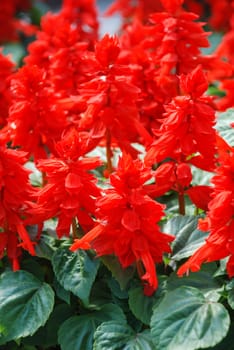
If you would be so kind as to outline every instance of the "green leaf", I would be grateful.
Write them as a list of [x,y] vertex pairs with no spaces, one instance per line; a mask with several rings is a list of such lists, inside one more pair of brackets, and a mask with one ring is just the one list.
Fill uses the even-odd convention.
[[30,181],[33,186],[40,187],[42,186],[42,182],[43,182],[42,178],[42,174],[36,167],[34,162],[30,161],[28,161],[25,165],[25,167],[31,171],[31,174],[29,176]]
[[191,166],[191,168],[193,179],[192,181],[193,185],[205,185],[207,186],[211,184],[210,180],[214,175],[214,173],[203,170],[198,168],[194,166]]
[[226,288],[228,292],[227,299],[228,303],[233,310],[234,308],[234,278],[232,278],[232,280],[227,284]]
[[[217,269],[216,263],[208,263],[203,265],[199,271],[195,272],[190,272],[188,276],[178,277],[176,273],[172,273],[169,277],[167,283],[167,289],[170,291],[174,290],[179,287],[184,286],[189,286],[194,287],[200,290],[204,295],[209,295],[211,291],[212,292],[214,291],[218,292],[221,288],[222,287],[217,280],[213,277]],[[217,296],[219,299],[219,295],[217,292]]]
[[234,117],[234,109],[229,109],[223,113],[218,113],[216,128],[221,136],[222,136],[229,145],[234,146],[234,134],[232,126],[231,128],[231,123],[233,123]]
[[129,305],[130,309],[136,318],[140,320],[144,324],[148,325],[150,324],[150,320],[153,312],[153,306],[155,306],[161,299],[165,292],[165,280],[164,282],[162,278],[162,282],[160,283],[158,288],[156,292],[150,297],[146,296],[143,292],[142,287],[138,287],[132,288],[129,292]]
[[205,349],[208,350],[233,350],[233,340],[234,328],[234,324],[232,321],[230,328],[226,337],[217,345],[213,347]]
[[57,281],[56,277],[53,282],[53,286],[56,294],[58,298],[64,301],[68,304],[70,304],[71,298],[71,292],[64,289],[62,285]]
[[118,282],[120,286],[120,287],[123,291],[127,286],[129,282],[132,278],[134,274],[135,270],[134,267],[130,266],[130,267],[124,269],[121,265],[118,259],[114,256],[108,255],[110,256],[105,256],[101,259],[103,263],[111,272],[113,276]]
[[62,323],[67,319],[74,315],[74,310],[69,306],[65,304],[60,304],[54,307],[54,309],[44,327],[39,328],[39,329],[33,336],[25,338],[23,341],[23,344],[30,345],[34,345],[41,346],[45,348],[58,344],[58,330]]
[[111,291],[111,294],[115,297],[122,300],[123,299],[128,299],[128,294],[127,290],[125,290],[121,289],[119,284],[117,280],[116,279],[112,277],[112,278],[107,279],[107,284]]
[[206,48],[202,48],[201,50],[204,55],[209,55],[214,52],[217,47],[220,43],[222,39],[222,33],[220,32],[214,32],[208,37],[210,45]]
[[170,234],[175,235],[175,239],[172,243],[172,249],[173,253],[172,256],[172,260],[179,261],[190,256],[204,243],[205,239],[208,235],[208,233],[201,231],[197,229],[198,218],[193,216],[185,216],[179,215],[167,221],[167,222],[163,227],[163,232],[166,232]]
[[68,248],[62,248],[62,247],[56,250],[52,258],[52,264],[54,272],[58,281],[64,288],[66,290],[70,291],[80,298],[86,306],[89,302],[89,298],[90,292],[98,270],[99,265],[99,261],[96,259],[91,259],[85,251],[79,250],[75,253],[71,252]]
[[40,281],[31,274],[24,271],[19,271],[15,272],[8,272],[3,274],[0,278],[0,344],[3,344],[8,341],[34,334],[40,326],[44,325],[49,317],[49,316],[52,311],[54,303],[54,295],[53,291],[49,285]]
[[35,257],[31,257],[27,259],[23,259],[21,263],[21,269],[30,273],[37,278],[42,281],[44,281],[45,277],[45,269],[44,269],[42,264],[35,260]]
[[150,350],[154,350],[155,348],[152,341],[150,331],[145,331],[141,333],[135,333],[131,327],[127,324],[122,322],[114,321],[108,321],[110,322],[105,322],[100,325],[97,329],[94,335],[94,343],[93,350]]
[[79,316],[75,316],[70,318],[62,324],[59,330],[59,335],[58,339],[62,350],[66,350],[70,349],[75,350],[79,350],[83,349],[88,350],[93,350],[93,336],[96,329],[100,324],[106,321],[113,320],[119,321],[121,323],[125,323],[126,321],[124,314],[118,306],[114,304],[106,304],[99,310],[94,312]]
[[3,49],[3,54],[6,55],[10,55],[12,58],[13,62],[14,62],[18,65],[19,65],[22,59],[25,54],[26,53],[24,48],[22,44],[20,43],[5,43]]
[[51,260],[52,256],[58,247],[57,246],[58,240],[49,234],[43,233],[40,238],[40,240],[38,244],[37,244],[35,248],[37,257],[46,258],[44,259]]
[[161,350],[194,350],[213,346],[219,343],[227,334],[230,324],[230,318],[228,312],[222,304],[208,300],[204,296],[198,289],[191,287],[180,287],[173,291],[168,293],[163,300],[154,310],[151,322],[152,337],[157,348]]
[[149,331],[148,332],[147,330],[140,333],[134,334],[134,335],[131,340],[129,340],[123,349],[124,350],[156,350],[155,346],[152,340],[152,337]]

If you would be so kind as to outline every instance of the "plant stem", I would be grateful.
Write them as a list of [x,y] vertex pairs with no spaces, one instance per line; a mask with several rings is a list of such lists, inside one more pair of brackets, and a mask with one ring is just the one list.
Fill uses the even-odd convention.
[[138,274],[140,278],[145,274],[145,271],[141,260],[137,260],[139,261],[136,261],[136,266]]
[[185,215],[185,202],[184,191],[179,191],[178,194],[179,211],[179,214],[184,215]]
[[112,161],[111,157],[112,158],[111,141],[111,135],[109,130],[107,128],[106,133],[106,152],[107,166],[107,170],[110,175],[113,171]]
[[78,238],[78,234],[77,225],[76,219],[74,216],[72,219],[72,235],[73,239],[74,239]]

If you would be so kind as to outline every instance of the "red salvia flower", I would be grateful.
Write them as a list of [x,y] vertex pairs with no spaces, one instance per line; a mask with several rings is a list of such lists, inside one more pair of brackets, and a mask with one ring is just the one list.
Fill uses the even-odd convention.
[[[224,74],[220,77],[219,82],[219,88],[225,92],[225,96],[217,100],[217,105],[218,109],[222,110],[226,110],[226,109],[234,106],[233,87],[234,89],[234,58],[233,54],[234,36],[234,12],[230,22],[230,29],[222,38],[222,40],[216,49],[215,54],[222,60],[229,63],[232,69],[230,74]],[[234,9],[234,2],[233,7]]]
[[3,55],[0,50],[0,112],[0,127],[1,129],[5,125],[7,121],[9,105],[10,101],[10,96],[8,78],[13,72],[13,70],[15,66],[13,62],[11,61],[9,57]]
[[82,104],[85,103],[87,107],[85,112],[81,114],[79,126],[81,130],[90,130],[90,137],[99,141],[104,137],[114,140],[120,148],[136,156],[136,151],[130,143],[139,141],[139,137],[146,143],[151,141],[151,137],[139,120],[139,115],[136,102],[139,96],[140,90],[132,82],[135,71],[128,66],[118,64],[118,57],[120,50],[119,42],[117,38],[106,35],[96,44],[95,51],[95,55],[91,54],[86,56],[89,63],[93,59],[93,71],[90,71],[90,80],[80,85],[79,92],[82,98]]
[[183,11],[180,5],[181,1],[164,1],[164,4],[168,12],[155,13],[150,15],[151,29],[151,33],[145,41],[145,45],[151,48],[154,55],[154,61],[157,66],[161,67],[161,75],[167,75],[171,73],[175,74],[190,73],[198,64],[202,63],[202,56],[200,48],[205,47],[209,47],[209,42],[207,38],[209,34],[203,30],[203,23],[197,22],[198,16],[193,13]]
[[209,19],[209,24],[212,28],[213,29],[217,31],[225,31],[229,30],[230,26],[230,19],[232,16],[234,12],[234,4],[233,0],[207,0],[208,4],[209,2],[211,16]]
[[34,222],[40,222],[52,218],[58,217],[57,231],[58,237],[69,236],[71,224],[74,220],[78,219],[79,224],[84,231],[94,226],[92,217],[95,209],[95,200],[100,195],[100,191],[96,185],[96,178],[89,172],[102,164],[98,158],[90,157],[85,157],[85,155],[91,148],[88,142],[87,136],[77,132],[74,128],[64,134],[61,141],[56,144],[57,157],[38,161],[38,169],[44,173],[47,182],[44,188],[40,189],[37,195],[38,206],[30,212],[35,215]]
[[189,162],[205,170],[211,171],[214,167],[214,161],[216,141],[216,132],[214,128],[215,120],[215,111],[212,106],[212,98],[203,95],[208,86],[206,78],[200,66],[199,66],[189,74],[180,76],[180,86],[186,95],[182,96],[178,96],[172,99],[171,103],[165,106],[165,112],[161,127],[157,132],[157,139],[153,143],[146,154],[145,161],[152,164],[156,162],[160,162],[169,157],[175,160]]
[[107,10],[105,14],[107,15],[111,15],[116,12],[122,13],[121,14],[124,20],[123,27],[124,27],[126,23],[135,22],[133,21],[138,20],[144,23],[148,21],[148,16],[153,12],[163,11],[162,10],[163,8],[160,2],[161,1],[149,0],[138,0],[134,2],[130,0],[115,0],[110,6]]
[[66,117],[66,112],[58,102],[58,98],[46,76],[46,71],[35,66],[25,66],[20,69],[11,77],[10,84],[10,89],[12,97],[9,113],[8,123],[10,135],[14,146],[19,146],[37,159],[47,157],[46,150],[46,146],[52,152],[54,145],[54,141],[59,140],[62,132],[68,124]]
[[97,19],[97,9],[95,0],[63,0],[60,16],[69,22],[71,26],[75,26],[80,33],[81,41],[89,42],[92,48],[94,41],[96,41],[98,37],[98,33],[99,23]]
[[106,190],[104,196],[97,201],[97,208],[96,213],[97,221],[97,225],[82,238],[76,240],[70,249],[74,251],[77,249],[94,249],[98,256],[113,254],[117,256],[122,266],[125,268],[136,262],[138,272],[145,286],[143,291],[147,295],[151,295],[156,289],[158,285],[155,268],[155,263],[162,262],[163,253],[170,253],[170,248],[169,243],[173,240],[172,236],[160,232],[158,223],[164,215],[163,211],[164,206],[153,200],[148,196],[147,187],[143,184],[153,176],[149,168],[145,168],[140,160],[133,160],[129,155],[123,154],[119,161],[117,169],[110,177],[110,181],[112,188]]
[[55,14],[49,13],[45,14],[41,19],[41,30],[37,32],[36,40],[29,44],[28,49],[29,55],[23,60],[28,64],[39,65],[37,66],[49,69],[51,65],[56,66],[61,66],[61,71],[65,66],[69,73],[75,65],[74,71],[77,68],[80,73],[79,62],[83,54],[81,51],[82,48],[89,48],[93,49],[94,43],[98,37],[98,28],[97,15],[94,1],[92,0],[87,1],[81,0],[67,0],[63,2],[61,11]]
[[192,175],[190,166],[186,163],[181,163],[177,164],[176,162],[170,161],[161,164],[156,170],[154,174],[155,180],[155,186],[152,186],[152,194],[156,197],[158,197],[165,194],[167,191],[172,190],[179,192],[186,190],[189,186],[192,180]]
[[190,270],[195,271],[199,270],[202,263],[209,262],[229,257],[227,264],[227,271],[230,277],[234,277],[234,219],[234,167],[234,148],[229,146],[222,140],[218,138],[219,149],[219,164],[216,170],[216,174],[212,180],[214,187],[211,200],[208,205],[209,211],[205,220],[201,220],[199,226],[201,230],[210,231],[209,236],[206,241],[192,256],[188,261],[179,268],[178,275],[182,275]]
[[19,268],[19,262],[18,260],[21,254],[21,247],[28,251],[31,255],[35,255],[34,244],[31,240],[25,228],[25,219],[30,217],[29,212],[33,206],[32,202],[32,198],[35,191],[32,187],[29,181],[29,171],[23,166],[26,161],[25,152],[6,148],[5,144],[1,141],[0,150],[0,189],[1,193],[0,200],[0,258],[3,257],[5,250],[12,263],[14,271]]

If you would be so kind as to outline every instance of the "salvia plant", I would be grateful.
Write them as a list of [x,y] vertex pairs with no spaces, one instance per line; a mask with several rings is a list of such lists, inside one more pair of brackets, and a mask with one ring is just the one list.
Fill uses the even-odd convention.
[[[234,314],[234,131],[234,0],[116,0],[109,3],[104,12],[99,10],[102,2],[93,0],[34,1],[28,0],[0,1],[0,296],[0,350],[48,350],[233,350]],[[101,26],[108,18],[110,30],[116,17],[119,24],[115,34],[102,33]]]

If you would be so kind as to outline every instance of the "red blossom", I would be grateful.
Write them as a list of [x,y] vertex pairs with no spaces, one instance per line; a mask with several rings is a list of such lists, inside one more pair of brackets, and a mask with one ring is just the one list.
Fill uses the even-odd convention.
[[146,155],[145,160],[148,164],[162,161],[169,157],[176,160],[189,162],[203,169],[210,171],[214,168],[216,140],[216,132],[214,128],[215,120],[215,111],[212,106],[212,101],[210,97],[203,95],[207,87],[207,83],[203,71],[199,65],[191,74],[180,76],[180,86],[186,95],[182,96],[178,96],[172,99],[171,103],[165,106],[165,112],[161,127],[157,132],[157,139],[153,142]]
[[59,140],[62,132],[68,124],[66,117],[66,113],[58,102],[58,98],[55,93],[48,80],[47,81],[46,71],[35,66],[25,66],[12,75],[10,82],[11,100],[8,122],[10,136],[14,146],[19,146],[37,159],[46,157],[46,147],[53,151],[54,141]]
[[29,212],[33,206],[32,199],[35,192],[29,181],[29,171],[24,166],[26,159],[26,154],[21,151],[6,148],[5,144],[1,142],[0,149],[0,189],[1,193],[0,200],[0,258],[2,257],[5,251],[12,262],[13,268],[15,270],[19,268],[19,264],[18,260],[21,254],[21,247],[29,252],[30,254],[35,255],[34,244],[31,240],[25,228],[25,219],[29,218],[30,216]]
[[148,17],[150,13],[155,12],[162,11],[163,8],[160,2],[161,1],[149,0],[138,0],[134,2],[130,0],[115,0],[106,11],[106,15],[111,15],[116,12],[122,13],[121,14],[124,20],[124,22],[123,26],[127,23],[132,22],[130,21],[138,20],[144,23],[148,21]]
[[[153,56],[155,64],[161,68],[161,75],[167,75],[171,73],[175,74],[190,73],[198,64],[202,63],[202,56],[200,48],[205,47],[209,47],[208,37],[209,33],[204,31],[203,27],[204,23],[195,21],[199,18],[196,14],[180,10],[174,14],[165,12],[151,14],[150,21],[153,24],[149,27],[151,30],[151,34],[145,40],[145,45],[152,48]],[[172,7],[173,7],[174,2],[169,1]]]
[[212,28],[213,29],[217,31],[225,31],[229,29],[230,27],[230,19],[233,15],[234,10],[233,1],[234,0],[207,0],[209,4],[210,8],[211,17],[209,19],[209,23]]
[[89,172],[101,164],[99,158],[85,157],[85,154],[91,149],[86,135],[78,133],[75,129],[71,129],[64,134],[61,141],[56,144],[57,157],[38,161],[37,167],[45,174],[46,184],[37,194],[37,199],[38,205],[30,212],[35,216],[33,222],[40,222],[52,218],[58,217],[57,231],[58,237],[69,236],[72,222],[77,219],[79,224],[84,231],[94,226],[92,217],[94,213],[96,197],[100,196],[100,191],[96,185],[96,178]]
[[8,111],[10,102],[10,98],[9,85],[8,78],[13,72],[13,70],[15,66],[13,62],[11,61],[9,57],[3,55],[0,50],[0,112],[0,128],[1,128],[6,125],[8,115]]
[[155,185],[150,185],[151,191],[151,195],[158,197],[164,195],[167,191],[172,190],[179,192],[184,192],[189,186],[192,180],[192,176],[191,169],[189,165],[185,163],[177,163],[172,161],[168,161],[159,165],[154,174],[155,180]]
[[119,258],[121,265],[125,268],[136,262],[139,274],[145,286],[144,290],[145,294],[150,295],[155,291],[158,285],[155,268],[155,263],[162,262],[163,253],[170,253],[170,248],[169,243],[173,240],[172,236],[160,232],[158,223],[164,214],[163,212],[164,206],[153,200],[148,196],[147,187],[143,184],[152,177],[152,173],[149,169],[145,168],[140,160],[133,160],[128,154],[123,154],[119,161],[117,169],[110,177],[110,181],[112,188],[105,190],[104,196],[97,201],[96,206],[97,225],[80,239],[75,240],[74,244],[70,248],[73,252],[77,249],[94,249],[98,256],[114,254]]
[[195,271],[199,270],[202,263],[209,262],[229,257],[227,264],[227,272],[231,278],[234,274],[234,234],[233,236],[234,228],[234,177],[234,149],[219,139],[218,141],[219,147],[219,165],[217,166],[216,173],[212,180],[214,187],[212,194],[212,199],[209,203],[207,216],[205,220],[201,220],[199,225],[200,229],[209,231],[209,236],[206,241],[192,256],[188,261],[179,268],[178,275],[180,276],[187,272],[188,270]]
[[80,85],[79,91],[81,98],[81,104],[86,103],[86,110],[81,115],[79,126],[81,130],[90,130],[90,137],[99,141],[104,137],[110,136],[112,141],[114,140],[120,148],[136,156],[136,151],[130,143],[140,141],[147,143],[151,142],[151,137],[139,120],[139,115],[136,102],[139,96],[140,92],[139,88],[132,83],[135,71],[126,65],[122,65],[118,63],[118,57],[120,50],[118,38],[105,35],[96,45],[94,54],[87,55],[88,62],[93,59],[94,69],[90,73],[90,80]]

